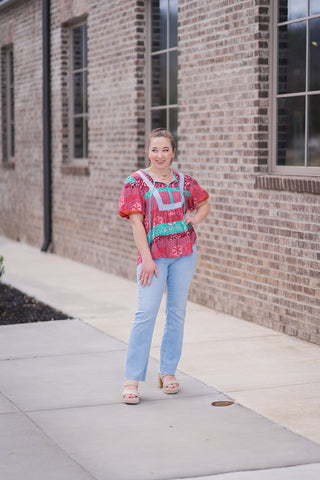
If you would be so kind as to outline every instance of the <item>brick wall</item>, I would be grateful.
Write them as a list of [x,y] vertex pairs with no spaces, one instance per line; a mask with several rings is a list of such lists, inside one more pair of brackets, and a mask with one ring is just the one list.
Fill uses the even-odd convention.
[[[0,163],[0,219],[1,231],[15,239],[20,239],[36,245],[41,245],[42,241],[43,205],[42,196],[42,94],[42,47],[41,0],[26,0],[23,4],[17,3],[14,7],[2,8],[0,15],[0,48],[13,44],[15,83],[14,93],[15,97],[15,157],[14,168],[9,169],[2,166],[3,149],[0,145]],[[1,110],[0,119],[4,115]]]
[[179,0],[179,121],[179,142],[182,167],[192,172],[210,190],[212,209],[210,220],[199,229],[200,258],[191,293],[191,299],[219,310],[320,344],[320,257],[318,252],[319,240],[319,196],[308,192],[318,193],[319,182],[314,182],[312,187],[305,181],[295,179],[270,182],[270,176],[262,175],[268,159],[269,121],[269,1],[235,1],[197,2]]
[[[77,9],[76,2],[68,2],[68,8],[64,8],[66,2],[53,2],[52,21],[54,85],[53,133],[54,139],[54,209],[53,213],[54,235],[54,248],[56,252],[112,272],[133,276],[135,268],[135,250],[128,222],[123,222],[117,214],[119,196],[122,184],[127,175],[136,169],[141,151],[141,136],[144,137],[144,65],[143,51],[144,47],[144,3],[130,0],[122,2],[115,1],[101,2],[82,2],[82,10]],[[89,158],[85,169],[73,168],[61,168],[66,156],[62,149],[61,124],[66,135],[65,110],[65,99],[68,94],[67,76],[60,70],[65,58],[69,24],[81,18],[87,18],[88,32],[88,63],[89,75],[88,79],[89,113]]]
[[[291,179],[267,175],[270,107],[269,90],[270,68],[270,0],[179,0],[178,27],[179,67],[179,163],[177,168],[193,175],[210,192],[212,209],[209,219],[198,228],[199,261],[190,294],[192,300],[216,309],[320,344],[319,182],[315,179]],[[124,179],[142,163],[145,126],[145,1],[132,0],[100,2],[85,0],[52,1],[52,103],[53,193],[53,250],[57,253],[133,279],[135,275],[135,250],[129,223],[117,216],[118,200]],[[42,243],[41,59],[41,1],[29,0],[1,10],[1,47],[9,42],[12,35],[15,48],[17,143],[15,170],[0,170],[0,232],[14,238],[19,237],[35,245]],[[70,23],[85,18],[88,26],[89,110],[89,160],[80,168],[66,164],[68,127],[66,122],[68,93],[67,58],[67,34]]]

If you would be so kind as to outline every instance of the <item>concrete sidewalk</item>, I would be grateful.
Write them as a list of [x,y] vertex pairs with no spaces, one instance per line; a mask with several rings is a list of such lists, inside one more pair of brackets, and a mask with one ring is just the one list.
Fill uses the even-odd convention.
[[[52,254],[43,254],[38,249],[0,237],[0,255],[4,256],[6,273],[2,280],[72,316],[74,320],[7,326],[0,326],[0,478],[4,480],[65,479],[134,480],[204,478],[218,480],[315,480],[320,478],[320,348],[262,327],[189,303],[186,323],[184,349],[177,376],[182,386],[180,395],[166,396],[155,385],[164,312],[162,305],[154,337],[147,381],[141,384],[142,401],[137,407],[121,404],[122,379],[126,346],[136,302],[136,284]],[[234,398],[235,404],[228,407],[213,407],[212,401]]]

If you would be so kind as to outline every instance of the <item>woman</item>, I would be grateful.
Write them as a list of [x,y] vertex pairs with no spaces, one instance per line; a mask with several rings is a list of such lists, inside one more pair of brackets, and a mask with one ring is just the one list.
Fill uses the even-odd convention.
[[125,383],[123,394],[124,403],[139,404],[138,381],[145,381],[154,326],[165,287],[167,288],[167,297],[166,322],[162,338],[159,374],[159,386],[167,394],[178,393],[179,386],[175,373],[181,354],[188,292],[197,261],[196,236],[193,226],[203,222],[209,213],[208,194],[192,177],[174,171],[171,167],[176,151],[175,139],[170,132],[162,128],[151,131],[147,145],[149,167],[134,173],[126,179],[119,202],[119,215],[130,220],[134,238],[138,251],[137,269],[138,289],[138,306],[131,332],[127,351]]

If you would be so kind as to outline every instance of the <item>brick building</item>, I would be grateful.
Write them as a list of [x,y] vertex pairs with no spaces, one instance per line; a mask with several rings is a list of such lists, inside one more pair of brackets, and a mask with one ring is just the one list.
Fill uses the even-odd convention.
[[189,299],[213,308],[320,344],[320,255],[319,251],[320,199],[320,2],[313,0],[111,0],[100,2],[92,0],[1,0],[0,5],[1,90],[0,117],[0,233],[119,275],[135,278],[135,250],[129,224],[117,215],[118,199],[124,179],[133,171],[144,165],[144,138],[152,127],[168,126],[178,137],[178,157],[174,167],[194,176],[210,192],[212,209],[209,219],[198,228],[199,260]]

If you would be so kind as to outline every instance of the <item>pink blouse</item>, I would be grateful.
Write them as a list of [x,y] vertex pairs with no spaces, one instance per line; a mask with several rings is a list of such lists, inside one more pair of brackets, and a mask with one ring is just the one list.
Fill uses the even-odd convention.
[[[144,217],[143,223],[145,228],[152,258],[155,259],[161,257],[174,258],[188,255],[192,253],[192,247],[196,240],[196,234],[192,225],[186,224],[185,217],[186,212],[194,210],[197,205],[207,199],[209,195],[191,176],[180,173],[174,171],[174,180],[168,185],[159,181],[155,181],[146,170],[139,170],[127,178],[123,187],[119,203],[119,215],[125,218],[134,213],[141,213]],[[142,259],[138,251],[137,264],[141,263]]]

